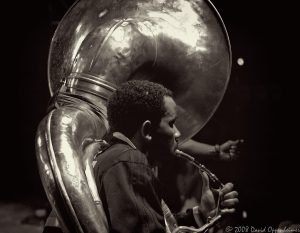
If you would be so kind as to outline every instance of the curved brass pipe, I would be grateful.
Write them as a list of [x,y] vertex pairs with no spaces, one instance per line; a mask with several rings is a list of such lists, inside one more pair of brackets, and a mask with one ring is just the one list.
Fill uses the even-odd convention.
[[[107,130],[103,120],[89,109],[84,106],[85,104],[76,103],[76,105],[69,104],[53,110],[41,121],[37,132],[36,147],[36,151],[38,158],[39,169],[43,184],[49,200],[59,219],[64,232],[107,232],[107,222],[102,208],[98,208],[93,197],[97,197],[97,190],[89,188],[89,184],[86,177],[86,172],[91,174],[92,169],[89,157],[84,156],[84,142],[88,139],[92,138],[94,139],[103,137]],[[92,177],[88,178],[93,182]],[[82,217],[77,218],[78,214]]]

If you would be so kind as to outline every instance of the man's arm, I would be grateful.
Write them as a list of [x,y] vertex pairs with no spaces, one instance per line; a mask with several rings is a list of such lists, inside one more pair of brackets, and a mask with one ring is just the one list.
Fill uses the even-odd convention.
[[220,145],[216,144],[217,145],[211,145],[203,143],[190,139],[180,145],[179,148],[185,152],[199,159],[199,160],[212,159],[227,161],[234,159],[238,156],[239,151],[238,150],[239,145],[244,141],[240,139],[236,140],[229,140]]

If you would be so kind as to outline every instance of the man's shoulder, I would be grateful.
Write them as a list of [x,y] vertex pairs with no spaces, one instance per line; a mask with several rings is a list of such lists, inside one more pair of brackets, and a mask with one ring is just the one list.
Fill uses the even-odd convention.
[[124,163],[134,163],[148,166],[148,162],[145,154],[144,154],[138,150],[133,148],[130,146],[126,144],[121,143],[117,143],[107,149],[96,158],[96,162],[95,167],[96,170],[106,170],[115,165],[121,162]]

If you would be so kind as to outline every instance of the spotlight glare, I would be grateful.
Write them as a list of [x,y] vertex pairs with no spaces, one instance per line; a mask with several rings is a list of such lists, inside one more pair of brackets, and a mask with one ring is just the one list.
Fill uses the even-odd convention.
[[244,64],[244,59],[243,58],[239,58],[237,59],[237,63],[239,66],[243,66]]
[[247,213],[244,209],[242,212],[242,218],[246,219],[247,217]]

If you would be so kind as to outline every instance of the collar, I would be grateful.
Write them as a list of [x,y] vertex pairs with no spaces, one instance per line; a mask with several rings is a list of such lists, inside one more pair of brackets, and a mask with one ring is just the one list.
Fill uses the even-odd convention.
[[124,142],[125,142],[130,146],[135,149],[137,149],[135,145],[131,142],[131,140],[122,133],[120,132],[114,132],[113,134],[113,138],[114,137]]
[[[133,143],[132,143],[130,139],[120,132],[114,132],[113,134],[113,138],[114,137],[126,143],[130,146],[135,149],[137,149]],[[158,167],[156,166],[152,168],[152,170],[154,174],[154,175],[157,179],[158,175]]]

